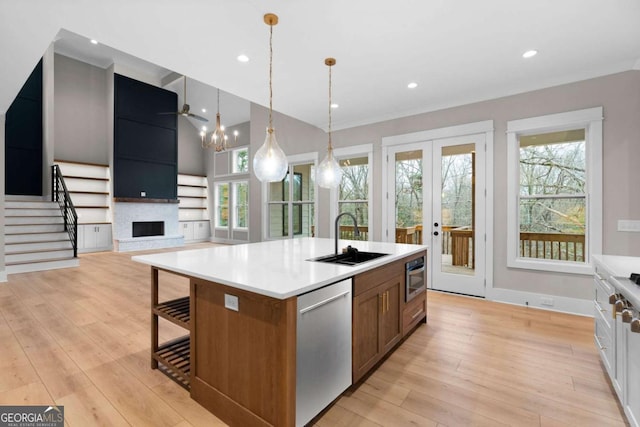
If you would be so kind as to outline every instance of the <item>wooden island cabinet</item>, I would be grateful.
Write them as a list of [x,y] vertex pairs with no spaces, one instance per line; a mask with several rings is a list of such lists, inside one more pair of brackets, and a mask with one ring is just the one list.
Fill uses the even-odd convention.
[[[378,261],[351,266],[329,265],[309,261],[313,257],[331,251],[334,241],[327,239],[297,239],[289,242],[271,242],[137,256],[133,260],[151,265],[151,367],[160,369],[190,391],[190,396],[230,426],[296,426],[296,371],[300,356],[297,352],[299,298],[346,279],[352,283],[343,294],[351,298],[350,314],[345,317],[351,337],[351,351],[346,366],[351,366],[351,384],[356,384],[388,354],[422,321],[426,321],[426,292],[417,295],[407,304],[405,300],[405,263],[426,254],[426,246],[370,242],[357,242],[365,250],[390,254]],[[188,277],[190,281],[189,295],[171,301],[158,301],[160,270]],[[184,328],[185,336],[165,343],[158,342],[158,321],[161,317]],[[322,305],[338,298],[331,297],[303,310]],[[238,269],[228,269],[233,259]],[[272,254],[295,254],[289,258]]]
[[[354,276],[353,295],[353,353],[352,357],[353,365],[352,380],[354,385],[367,374],[379,362],[421,321],[426,321],[426,291],[416,296],[407,304],[405,300],[405,263],[418,257],[415,255]],[[423,253],[418,256],[427,255]]]

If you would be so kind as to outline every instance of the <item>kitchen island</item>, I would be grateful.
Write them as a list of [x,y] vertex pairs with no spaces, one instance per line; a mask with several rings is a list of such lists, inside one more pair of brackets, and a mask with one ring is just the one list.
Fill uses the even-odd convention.
[[[344,265],[310,261],[310,259],[333,253],[334,240],[329,239],[301,238],[137,256],[133,260],[151,265],[152,276],[152,368],[161,367],[180,378],[190,390],[190,396],[231,426],[300,426],[300,385],[296,386],[301,366],[307,366],[300,354],[300,342],[310,338],[299,330],[299,301],[313,293],[322,292],[340,281],[347,291],[313,305],[307,311],[328,301],[349,299],[348,335],[353,335],[350,348],[342,348],[339,355],[352,364],[352,375],[347,385],[357,382],[408,334],[419,323],[426,320],[426,292],[405,303],[405,263],[426,254],[427,246],[360,241],[340,241],[342,248],[349,244],[363,251],[389,254],[357,265]],[[158,270],[175,273],[190,278],[189,296],[178,300],[158,302]],[[164,344],[157,343],[158,317],[165,318],[184,327],[189,333],[183,338]],[[321,407],[338,397],[339,392]]]

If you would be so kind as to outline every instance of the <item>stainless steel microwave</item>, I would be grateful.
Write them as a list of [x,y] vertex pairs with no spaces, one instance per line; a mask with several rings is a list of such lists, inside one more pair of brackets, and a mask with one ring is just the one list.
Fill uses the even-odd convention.
[[426,289],[426,261],[424,256],[422,256],[406,263],[406,284],[405,301],[408,302],[419,293]]

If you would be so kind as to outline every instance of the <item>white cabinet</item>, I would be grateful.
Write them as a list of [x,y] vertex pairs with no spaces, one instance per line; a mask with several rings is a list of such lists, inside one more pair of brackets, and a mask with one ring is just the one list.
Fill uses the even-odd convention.
[[80,224],[78,227],[78,250],[81,252],[89,252],[111,250],[112,246],[112,229],[111,224]]
[[624,344],[626,357],[624,361],[625,371],[627,380],[624,386],[625,395],[623,406],[628,419],[631,426],[637,427],[640,426],[640,359],[637,355],[640,354],[640,321],[637,310],[635,310],[635,316],[633,321],[638,323],[625,324],[624,332],[625,336]]
[[184,242],[190,242],[205,241],[209,240],[210,236],[210,226],[209,221],[184,221],[180,223],[180,231],[184,238]]
[[[613,267],[596,257],[594,283],[595,328],[594,332],[596,345],[599,350],[601,359],[629,422],[632,427],[640,427],[640,357],[640,317],[639,313],[640,289],[628,279],[628,273],[622,274],[621,270]],[[633,266],[633,271],[640,271],[640,257]],[[614,263],[618,261],[615,257],[603,257]]]
[[185,242],[194,240],[194,223],[192,222],[180,222],[180,231],[184,238]]

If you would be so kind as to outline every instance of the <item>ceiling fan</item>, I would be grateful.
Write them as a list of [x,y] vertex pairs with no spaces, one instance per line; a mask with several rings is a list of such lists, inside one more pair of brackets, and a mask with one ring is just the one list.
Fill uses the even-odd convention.
[[184,103],[181,110],[176,112],[169,112],[157,113],[162,115],[173,114],[189,117],[205,122],[208,122],[208,119],[190,112],[190,107],[187,101],[187,78],[185,74],[184,79]]

